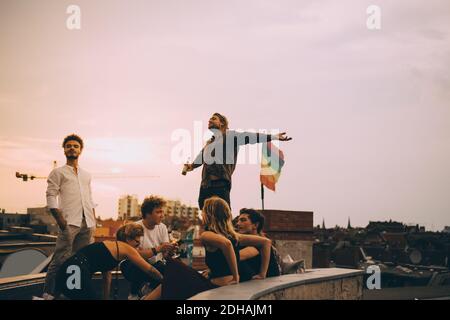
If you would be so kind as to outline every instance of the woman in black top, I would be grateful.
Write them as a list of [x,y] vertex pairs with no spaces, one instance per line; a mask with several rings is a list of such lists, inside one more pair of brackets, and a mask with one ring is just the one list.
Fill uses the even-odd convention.
[[147,300],[162,299],[186,299],[203,291],[217,287],[239,283],[240,279],[238,268],[239,256],[238,245],[251,246],[258,248],[261,254],[261,264],[259,273],[253,276],[253,279],[265,279],[269,262],[271,242],[269,239],[252,235],[245,235],[236,233],[233,228],[231,211],[228,204],[221,198],[215,196],[206,200],[202,212],[202,219],[205,226],[205,231],[201,234],[200,239],[206,250],[205,262],[210,270],[209,280],[198,274],[198,272],[184,265],[178,261],[169,261],[165,270],[163,283],[148,295],[144,298]]
[[111,279],[111,271],[116,268],[121,260],[128,259],[150,276],[157,279],[162,280],[162,276],[159,271],[152,266],[143,259],[135,248],[139,247],[140,239],[143,235],[143,229],[141,225],[131,223],[121,227],[116,233],[117,241],[104,241],[91,244],[81,249],[67,260],[62,265],[57,274],[56,285],[57,294],[62,294],[66,297],[73,299],[93,299],[97,298],[93,288],[92,279],[93,274],[97,272],[102,272],[104,281],[104,297],[106,300],[109,296]]

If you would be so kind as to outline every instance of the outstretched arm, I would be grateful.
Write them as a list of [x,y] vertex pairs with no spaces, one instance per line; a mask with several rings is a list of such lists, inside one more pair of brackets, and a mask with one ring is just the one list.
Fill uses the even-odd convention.
[[235,144],[240,145],[252,144],[261,143],[267,143],[274,140],[284,141],[288,141],[292,140],[292,138],[286,136],[286,132],[281,133],[272,135],[270,134],[259,133],[251,132],[235,132],[234,134]]
[[293,140],[292,139],[292,137],[288,137],[286,134],[286,132],[282,132],[284,133],[280,133],[275,135],[274,134],[272,140],[287,141]]

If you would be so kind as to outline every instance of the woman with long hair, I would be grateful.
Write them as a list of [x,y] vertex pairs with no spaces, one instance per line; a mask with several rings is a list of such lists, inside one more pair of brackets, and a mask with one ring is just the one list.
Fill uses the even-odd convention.
[[167,265],[162,284],[144,298],[147,300],[164,299],[186,299],[203,291],[227,285],[235,284],[239,283],[240,279],[238,264],[239,264],[239,254],[238,245],[255,247],[260,250],[261,258],[261,265],[260,272],[252,278],[255,279],[265,279],[269,263],[271,242],[268,238],[252,235],[245,235],[236,233],[232,224],[232,215],[229,205],[221,198],[214,196],[205,200],[204,206],[202,212],[202,221],[204,225],[205,231],[201,234],[200,239],[206,250],[206,254],[205,261],[210,271],[208,280],[193,269],[176,260],[169,261]]
[[97,242],[84,247],[77,252],[63,263],[57,274],[56,287],[57,294],[63,294],[66,298],[86,300],[98,298],[93,287],[92,276],[97,272],[102,272],[103,276],[103,295],[104,299],[108,299],[110,293],[111,275],[110,271],[114,270],[122,260],[128,259],[151,277],[161,281],[162,277],[161,273],[143,259],[136,249],[140,245],[140,240],[143,235],[143,226],[133,223],[128,223],[117,230],[115,241],[109,241]]

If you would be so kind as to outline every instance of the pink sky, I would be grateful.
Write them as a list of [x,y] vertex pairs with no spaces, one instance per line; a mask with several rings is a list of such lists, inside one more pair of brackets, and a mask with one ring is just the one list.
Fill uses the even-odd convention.
[[[95,200],[99,203],[98,212],[104,218],[117,216],[117,198],[124,194],[137,194],[141,201],[145,195],[154,193],[196,205],[201,169],[185,177],[180,174],[181,166],[171,162],[172,134],[177,129],[193,130],[195,120],[205,123],[214,111],[228,115],[232,129],[285,129],[295,140],[281,145],[287,160],[275,193],[266,192],[266,208],[314,211],[314,223],[319,225],[324,217],[327,226],[346,225],[349,215],[353,225],[365,226],[369,220],[396,220],[424,225],[429,229],[440,230],[450,223],[450,147],[450,38],[450,2],[417,0],[377,1],[382,11],[382,30],[371,31],[366,28],[366,8],[374,2],[365,0],[327,1],[198,0],[194,1],[121,1],[1,0],[0,8],[0,206],[10,212],[23,212],[28,207],[45,205],[45,179],[25,183],[14,178],[15,171],[47,176],[55,159],[61,165],[65,161],[60,144],[65,135],[76,131],[87,144],[79,164],[93,174],[156,175],[160,178],[108,180],[99,178],[93,182]],[[242,207],[260,207],[259,165],[238,165],[233,178],[232,205],[235,212]],[[70,31],[66,27],[66,7],[71,4],[80,5],[82,15],[81,30]]]

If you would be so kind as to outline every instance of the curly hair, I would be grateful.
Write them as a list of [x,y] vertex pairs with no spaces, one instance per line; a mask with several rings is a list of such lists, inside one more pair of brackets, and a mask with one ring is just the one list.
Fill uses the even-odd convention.
[[155,208],[161,208],[165,206],[167,202],[164,198],[163,198],[159,196],[151,195],[147,197],[146,197],[143,202],[141,206],[141,215],[144,220],[147,214],[151,214]]
[[119,241],[125,242],[128,240],[132,240],[137,238],[138,237],[142,237],[144,234],[144,230],[142,226],[142,225],[135,223],[129,223],[122,226],[117,230],[116,235],[116,239]]
[[81,137],[75,134],[71,134],[71,135],[66,136],[63,141],[62,146],[64,148],[66,143],[69,141],[76,141],[80,143],[81,149],[83,149],[84,145],[83,141]]

